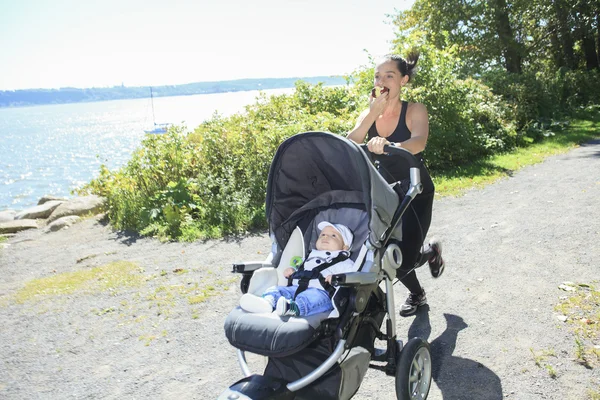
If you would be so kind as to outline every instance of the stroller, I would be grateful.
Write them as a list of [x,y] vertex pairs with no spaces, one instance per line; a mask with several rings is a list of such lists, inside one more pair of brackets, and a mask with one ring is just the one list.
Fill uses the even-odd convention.
[[[371,155],[366,149],[340,136],[323,132],[306,132],[291,137],[281,144],[273,160],[269,174],[266,199],[266,212],[272,244],[271,251],[266,261],[233,264],[233,272],[242,274],[241,292],[261,295],[266,288],[277,285],[288,285],[282,271],[304,257],[318,239],[317,225],[322,221],[345,224],[354,234],[351,256],[356,272],[333,275],[331,283],[336,289],[332,299],[334,311],[303,317],[281,317],[275,313],[248,313],[238,307],[231,311],[225,322],[226,337],[237,350],[239,364],[245,377],[225,390],[218,399],[350,399],[358,390],[369,367],[378,368],[395,377],[397,399],[426,399],[431,385],[432,365],[429,344],[421,338],[413,338],[404,343],[396,338],[396,318],[393,283],[402,260],[400,248],[391,239],[401,240],[401,218],[413,199],[422,189],[418,160],[403,148],[387,146],[385,150],[390,156],[401,157],[410,167],[410,187],[401,187],[400,182],[390,185],[382,177],[371,161]],[[267,363],[263,375],[251,374],[244,352],[267,356]],[[375,339],[386,342],[386,348],[375,348]],[[381,328],[385,319],[385,333]]]

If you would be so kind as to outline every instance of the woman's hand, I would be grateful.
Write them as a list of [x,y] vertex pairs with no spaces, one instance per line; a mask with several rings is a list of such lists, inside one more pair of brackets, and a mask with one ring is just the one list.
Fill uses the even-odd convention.
[[385,93],[380,94],[380,96],[376,98],[374,98],[371,94],[370,97],[370,111],[376,115],[376,116],[380,116],[383,112],[384,111],[387,104],[387,103],[389,92],[385,92]]
[[295,269],[290,267],[289,267],[284,270],[283,274],[285,278],[289,278],[295,271]]
[[375,154],[383,154],[384,150],[383,149],[385,145],[390,145],[390,142],[385,138],[383,138],[378,136],[371,138],[367,144],[367,146],[369,151]]

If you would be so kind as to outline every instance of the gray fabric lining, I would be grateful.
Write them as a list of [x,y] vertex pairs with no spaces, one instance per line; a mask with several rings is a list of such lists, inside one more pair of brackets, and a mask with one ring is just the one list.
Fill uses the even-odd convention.
[[306,234],[304,236],[306,242],[307,240],[309,249],[315,248],[319,233],[317,227],[320,222],[325,221],[342,224],[348,227],[354,235],[354,238],[351,250],[351,259],[355,261],[359,253],[360,249],[365,242],[368,232],[368,216],[366,212],[358,209],[350,208],[341,208],[339,209],[329,209],[319,212],[310,224]]

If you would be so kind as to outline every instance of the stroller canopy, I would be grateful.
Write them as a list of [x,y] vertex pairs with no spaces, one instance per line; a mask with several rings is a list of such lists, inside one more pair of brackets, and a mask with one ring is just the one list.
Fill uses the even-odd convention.
[[369,239],[374,246],[379,247],[385,231],[389,226],[401,199],[374,167],[363,150],[353,142],[341,136],[324,132],[307,132],[292,136],[280,145],[273,159],[268,178],[266,202],[266,214],[270,231],[274,234],[279,245],[284,248],[295,225],[288,220],[299,209],[309,207],[322,207],[331,205],[312,201],[327,193],[328,202],[362,208],[367,212],[369,221]]

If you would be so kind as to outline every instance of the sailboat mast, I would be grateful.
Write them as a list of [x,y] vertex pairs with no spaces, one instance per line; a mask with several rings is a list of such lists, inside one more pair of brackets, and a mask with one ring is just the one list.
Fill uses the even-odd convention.
[[150,87],[151,101],[152,113],[153,117],[153,121],[154,125],[156,125],[155,118],[153,102],[153,94],[152,87]]

